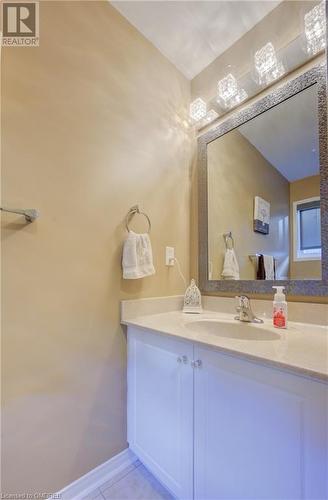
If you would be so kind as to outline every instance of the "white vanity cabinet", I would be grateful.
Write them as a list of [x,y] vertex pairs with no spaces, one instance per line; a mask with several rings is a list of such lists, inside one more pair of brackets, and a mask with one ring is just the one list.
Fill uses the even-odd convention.
[[195,432],[194,440],[195,499],[208,499],[273,500],[328,499],[327,489],[328,473],[327,440],[328,425],[327,416],[327,387],[323,383],[222,354],[213,349],[194,346],[194,357],[202,362],[201,368],[194,369],[194,403]]
[[191,343],[129,327],[128,332],[128,441],[130,447],[140,459],[159,480],[178,498],[193,499],[193,372],[189,366],[193,358],[193,347]]
[[323,500],[328,498],[327,415],[327,385],[312,379],[226,354],[209,347],[129,326],[128,331],[128,439],[130,447],[149,469],[177,498],[203,500],[290,500]]

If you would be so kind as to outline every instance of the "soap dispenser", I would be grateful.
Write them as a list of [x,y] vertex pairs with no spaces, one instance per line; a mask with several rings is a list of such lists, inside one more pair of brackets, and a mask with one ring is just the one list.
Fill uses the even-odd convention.
[[279,328],[287,328],[287,304],[284,292],[284,286],[273,286],[272,288],[276,289],[276,292],[274,296],[273,307],[273,323],[274,327]]
[[198,314],[202,313],[201,294],[199,289],[198,288],[194,279],[191,279],[191,282],[185,293],[184,297],[184,301],[183,312],[186,313],[194,313]]

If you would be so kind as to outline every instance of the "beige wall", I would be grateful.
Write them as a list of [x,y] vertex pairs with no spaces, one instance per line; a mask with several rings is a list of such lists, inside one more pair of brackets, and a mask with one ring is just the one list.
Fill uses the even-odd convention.
[[[293,202],[298,201],[317,196],[320,196],[320,175],[315,175],[290,183],[290,209],[291,231],[291,239],[293,235]],[[300,262],[294,261],[293,245],[291,240],[291,246],[292,256],[290,264],[291,276],[292,279],[321,279],[321,260]]]
[[[126,444],[126,339],[119,322],[119,299],[182,293],[184,287],[176,269],[164,266],[164,246],[174,246],[184,273],[189,276],[190,139],[179,123],[190,102],[190,85],[168,61],[105,1],[40,2],[40,48],[4,48],[2,56],[2,145],[2,204],[14,207],[34,207],[41,211],[40,220],[28,226],[19,216],[2,215],[3,259],[2,263],[3,431],[2,456],[3,476],[2,493],[56,491],[125,448]],[[151,218],[156,275],[145,280],[122,281],[120,267],[122,242],[126,234],[123,223],[126,211],[138,202]]]
[[[212,279],[220,279],[223,266],[225,247],[223,234],[232,230],[240,271],[240,279],[251,280],[255,278],[255,265],[249,260],[249,255],[260,253],[272,255],[277,258],[277,274],[282,277],[288,276],[289,268],[289,230],[288,226],[289,206],[289,183],[258,151],[238,130],[234,130],[209,144],[207,149],[208,159],[209,253],[209,258],[213,266],[213,274]],[[254,196],[260,196],[270,203],[270,228],[268,236],[253,231],[254,201]]]

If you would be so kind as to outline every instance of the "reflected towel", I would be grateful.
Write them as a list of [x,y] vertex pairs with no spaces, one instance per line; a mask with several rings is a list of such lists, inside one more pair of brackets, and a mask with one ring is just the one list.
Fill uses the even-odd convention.
[[267,255],[263,255],[264,266],[265,272],[265,279],[268,280],[273,280],[275,279],[274,266],[274,260],[273,256]]
[[240,279],[239,272],[239,267],[236,255],[234,249],[227,249],[225,255],[223,269],[221,276],[223,279],[238,280]]
[[265,280],[265,276],[264,257],[261,253],[257,258],[257,280]]
[[122,264],[123,270],[123,279],[137,279],[149,276],[155,274],[155,270],[153,264],[153,260],[152,249],[150,239],[148,234],[138,234],[130,231],[124,243],[123,250]]
[[264,255],[260,254],[258,257],[257,266],[257,279],[260,280],[274,280],[275,278],[275,266],[274,259],[272,256],[268,255]]

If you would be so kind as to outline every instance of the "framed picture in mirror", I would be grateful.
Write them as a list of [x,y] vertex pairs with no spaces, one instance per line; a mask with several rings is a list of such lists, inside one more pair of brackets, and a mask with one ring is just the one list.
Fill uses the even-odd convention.
[[270,214],[270,203],[259,196],[255,196],[254,201],[254,231],[264,234],[269,234]]

